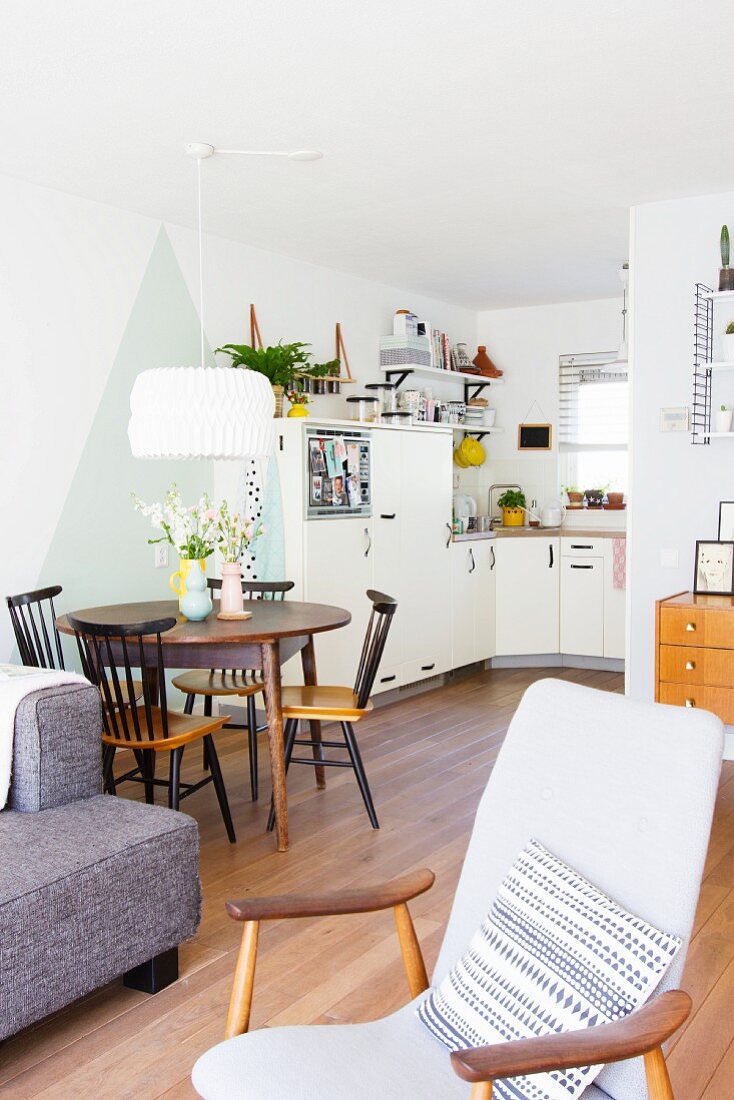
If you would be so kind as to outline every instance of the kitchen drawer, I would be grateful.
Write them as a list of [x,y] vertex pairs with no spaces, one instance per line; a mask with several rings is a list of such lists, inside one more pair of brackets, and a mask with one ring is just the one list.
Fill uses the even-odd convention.
[[373,688],[373,694],[394,689],[403,683],[403,666],[399,665],[387,665],[379,667]]
[[660,643],[664,645],[701,646],[726,649],[730,648],[734,649],[734,615],[723,611],[693,607],[661,607],[660,612]]
[[399,678],[403,684],[410,684],[441,674],[447,670],[448,662],[435,655],[401,663]]
[[729,688],[667,683],[660,683],[659,688],[659,701],[663,703],[707,710],[715,714],[726,724],[734,724],[734,689]]
[[661,645],[659,677],[661,681],[673,683],[727,687],[734,688],[734,651],[722,649]]
[[561,557],[603,557],[603,540],[584,537],[563,537],[561,540]]

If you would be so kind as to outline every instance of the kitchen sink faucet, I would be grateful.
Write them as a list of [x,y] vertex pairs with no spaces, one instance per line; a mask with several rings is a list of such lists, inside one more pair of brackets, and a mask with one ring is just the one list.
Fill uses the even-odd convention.
[[490,517],[490,530],[492,530],[496,524],[501,523],[501,516],[493,513],[493,494],[495,490],[515,489],[521,492],[521,486],[514,484],[498,484],[490,484],[488,496],[488,510]]

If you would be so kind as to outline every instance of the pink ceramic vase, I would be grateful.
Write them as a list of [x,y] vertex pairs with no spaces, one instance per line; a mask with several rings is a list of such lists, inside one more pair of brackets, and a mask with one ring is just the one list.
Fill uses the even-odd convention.
[[221,590],[220,613],[225,614],[232,614],[243,613],[243,602],[241,566],[240,562],[232,563],[224,562],[222,566],[222,585]]

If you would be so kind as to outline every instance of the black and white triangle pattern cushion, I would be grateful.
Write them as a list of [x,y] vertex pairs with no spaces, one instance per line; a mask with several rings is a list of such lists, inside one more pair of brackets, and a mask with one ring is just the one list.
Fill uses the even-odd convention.
[[[431,990],[416,1012],[423,1023],[450,1051],[590,1027],[622,1018],[647,1001],[681,944],[681,940],[632,915],[533,839],[520,854],[501,885],[491,911],[470,943],[468,951],[437,988]],[[504,1100],[569,1100],[580,1095],[602,1069],[602,1065],[509,1079],[495,1084],[493,1095]]]

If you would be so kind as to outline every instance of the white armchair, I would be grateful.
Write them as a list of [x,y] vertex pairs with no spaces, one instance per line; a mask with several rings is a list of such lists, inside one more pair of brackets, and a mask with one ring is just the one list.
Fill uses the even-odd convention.
[[[591,1029],[449,1054],[421,1025],[414,1010],[428,983],[406,902],[431,886],[431,872],[415,872],[391,884],[333,895],[251,899],[227,904],[231,916],[245,924],[224,1042],[202,1055],[193,1070],[193,1085],[205,1100],[402,1100],[412,1097],[469,1100],[489,1100],[494,1080],[571,1065],[607,1063],[583,1100],[673,1100],[660,1045],[683,1023],[691,1007],[686,993],[673,992],[680,982],[705,859],[723,749],[723,726],[713,714],[633,701],[548,678],[528,689],[517,711],[479,807],[470,844],[433,980],[438,984],[462,954],[489,909],[499,885],[520,850],[534,837],[630,910],[683,939],[683,945],[649,1004],[620,1022]],[[260,920],[363,911],[394,907],[412,1001],[389,1017],[368,1024],[277,1028],[247,1033]]]

